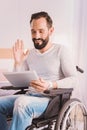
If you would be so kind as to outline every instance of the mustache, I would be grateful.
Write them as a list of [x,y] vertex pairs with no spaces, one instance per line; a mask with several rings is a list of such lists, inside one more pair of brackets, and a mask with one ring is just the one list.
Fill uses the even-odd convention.
[[35,38],[31,39],[35,42],[37,40],[45,41],[41,38],[39,38],[37,39]]

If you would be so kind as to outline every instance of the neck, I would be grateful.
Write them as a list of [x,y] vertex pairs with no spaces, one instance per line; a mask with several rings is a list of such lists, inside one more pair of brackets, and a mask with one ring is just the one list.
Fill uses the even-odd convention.
[[39,53],[44,53],[45,52],[52,47],[52,43],[49,42],[43,49],[37,51],[41,52]]

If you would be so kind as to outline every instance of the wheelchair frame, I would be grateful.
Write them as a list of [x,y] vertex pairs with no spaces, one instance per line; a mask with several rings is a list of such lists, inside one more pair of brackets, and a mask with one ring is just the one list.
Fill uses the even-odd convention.
[[[77,119],[73,119],[77,117],[76,112],[73,118],[71,116],[72,120],[70,118],[71,111],[73,113],[75,111],[76,107],[80,107],[79,108],[81,112],[79,113],[83,115],[80,115],[84,117],[82,117],[83,119],[83,128],[80,129],[83,130],[87,130],[87,112],[85,106],[77,99],[70,99],[71,93],[72,95],[72,91],[73,89],[72,88],[68,89],[64,89],[52,90],[48,92],[47,91],[45,96],[51,97],[52,99],[49,104],[46,110],[41,117],[34,119],[33,118],[32,125],[27,127],[26,130],[35,130],[41,128],[40,130],[81,130],[78,128],[77,127],[75,123],[77,122]],[[57,103],[57,106],[54,110],[53,108]],[[42,127],[47,126],[44,128]],[[56,109],[57,108],[59,109]]]

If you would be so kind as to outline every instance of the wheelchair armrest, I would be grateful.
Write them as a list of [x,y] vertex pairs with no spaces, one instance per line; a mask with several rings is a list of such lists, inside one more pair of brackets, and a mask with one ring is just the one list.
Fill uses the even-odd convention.
[[20,90],[14,94],[24,94],[28,88],[29,87],[19,87],[7,86],[3,86],[5,87],[1,87],[0,89],[9,90]]
[[73,88],[57,88],[59,89],[46,90],[44,92],[45,96],[52,97],[54,97],[58,95],[69,94],[69,93],[72,94]]

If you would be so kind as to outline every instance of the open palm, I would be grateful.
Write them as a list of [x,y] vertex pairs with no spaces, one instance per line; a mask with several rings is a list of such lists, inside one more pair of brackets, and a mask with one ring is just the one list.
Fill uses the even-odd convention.
[[13,47],[13,53],[14,59],[16,64],[22,64],[22,63],[27,57],[28,56],[29,50],[24,53],[24,45],[22,40],[17,40],[14,46]]

